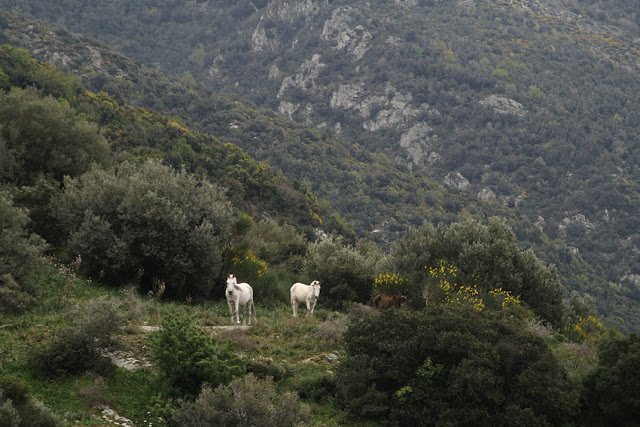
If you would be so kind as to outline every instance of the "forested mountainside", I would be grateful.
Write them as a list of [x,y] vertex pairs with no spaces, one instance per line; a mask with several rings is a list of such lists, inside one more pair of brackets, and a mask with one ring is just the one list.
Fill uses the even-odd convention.
[[[40,19],[95,38],[150,66],[180,77],[193,90],[188,94],[162,78],[151,92],[139,87],[144,83],[129,76],[156,75],[115,55],[107,59],[104,46],[96,45],[75,56],[68,52],[81,51],[78,37],[53,29],[38,33],[38,27],[7,19],[5,37],[28,48],[35,55],[83,76],[83,84],[117,93],[139,105],[160,107],[200,130],[207,131],[282,169],[285,174],[329,200],[358,230],[381,241],[392,239],[394,233],[425,219],[436,222],[498,214],[512,218],[517,236],[547,261],[557,263],[566,286],[599,296],[599,309],[624,330],[635,324],[640,266],[637,260],[639,198],[637,160],[638,62],[636,14],[624,2],[558,1],[504,1],[289,2],[285,1],[231,2],[161,1],[146,3],[112,1],[97,5],[81,1],[23,3],[3,0],[0,4],[5,10]],[[196,81],[228,95],[239,94],[260,106],[270,108],[308,125],[296,125],[240,100],[214,95],[202,99]]]
[[[141,108],[134,108],[112,98],[104,92],[94,94],[79,87],[75,78],[64,74],[54,67],[36,62],[26,51],[6,45],[0,48],[0,66],[3,89],[35,87],[42,91],[42,95],[15,92],[5,103],[1,114],[3,122],[13,122],[3,126],[2,163],[2,178],[25,188],[17,193],[17,198],[27,205],[35,203],[41,207],[28,206],[32,211],[32,229],[50,229],[46,197],[37,203],[37,198],[56,188],[32,178],[47,161],[57,166],[46,167],[56,180],[62,180],[64,175],[77,175],[78,164],[86,163],[90,155],[78,155],[78,160],[69,160],[56,144],[76,145],[79,152],[89,138],[83,135],[83,123],[99,127],[101,135],[109,145],[112,156],[119,161],[127,160],[137,162],[150,158],[161,159],[168,164],[226,188],[228,196],[236,211],[286,222],[296,226],[310,238],[314,238],[316,230],[328,233],[353,234],[351,227],[325,202],[319,200],[308,190],[293,186],[282,174],[253,159],[236,146],[221,142],[214,137],[187,129],[179,118],[172,118]],[[35,160],[27,158],[28,151],[14,147],[20,138],[31,139],[32,150],[40,150],[39,158]],[[68,112],[62,113],[43,96],[54,96],[68,106]],[[45,121],[46,126],[32,126],[35,120]],[[54,147],[46,146],[48,140]]]

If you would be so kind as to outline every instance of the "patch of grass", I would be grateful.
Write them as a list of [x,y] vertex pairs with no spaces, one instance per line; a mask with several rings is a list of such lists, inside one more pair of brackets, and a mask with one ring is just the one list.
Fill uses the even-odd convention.
[[[139,358],[148,360],[150,356],[149,341],[150,333],[142,329],[143,325],[160,326],[166,316],[193,317],[195,325],[202,327],[216,339],[231,339],[234,343],[233,351],[242,355],[257,377],[274,377],[279,393],[296,392],[301,387],[313,394],[318,383],[328,380],[335,363],[327,361],[321,354],[335,353],[340,355],[344,353],[341,335],[346,319],[344,314],[318,308],[314,316],[307,318],[301,308],[302,317],[294,319],[288,301],[275,300],[256,301],[258,323],[245,330],[214,330],[216,335],[207,327],[230,326],[228,305],[224,299],[189,304],[158,300],[137,294],[133,288],[111,288],[82,278],[63,268],[52,266],[38,277],[39,301],[36,307],[22,314],[0,314],[0,373],[23,379],[31,394],[45,404],[67,424],[84,425],[100,425],[98,404],[107,404],[121,415],[132,420],[138,425],[143,425],[153,407],[158,404],[159,374],[155,366],[134,371],[117,368],[111,374],[100,376],[89,373],[66,374],[50,379],[43,378],[25,363],[32,352],[71,324],[70,316],[81,307],[99,299],[114,302],[126,322],[125,327],[115,336],[120,348],[131,351]],[[336,415],[341,412],[330,403],[314,404],[310,394],[305,401],[310,404],[314,418],[313,425],[339,425]]]
[[159,377],[154,369],[139,369],[135,371],[129,371],[122,369],[118,369],[114,375],[106,380],[102,390],[105,397],[120,415],[127,417],[136,423],[136,425],[143,425],[144,421],[148,418],[148,411],[158,393],[158,387]]

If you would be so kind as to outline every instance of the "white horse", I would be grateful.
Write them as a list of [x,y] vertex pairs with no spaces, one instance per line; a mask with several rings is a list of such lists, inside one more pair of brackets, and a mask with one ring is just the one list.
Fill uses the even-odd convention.
[[243,324],[246,324],[247,316],[247,307],[248,309],[249,326],[251,323],[251,314],[253,310],[253,319],[257,321],[255,314],[255,307],[253,299],[253,288],[247,283],[237,283],[236,277],[232,274],[230,274],[227,279],[226,293],[225,292],[230,311],[231,321],[233,324],[234,310],[235,307],[236,323],[240,324],[239,315],[239,305],[243,305]]
[[321,286],[319,281],[315,280],[309,286],[301,283],[296,283],[291,287],[290,291],[291,303],[293,311],[293,316],[297,318],[297,311],[299,303],[306,303],[307,311],[307,317],[313,313],[316,304],[320,293]]

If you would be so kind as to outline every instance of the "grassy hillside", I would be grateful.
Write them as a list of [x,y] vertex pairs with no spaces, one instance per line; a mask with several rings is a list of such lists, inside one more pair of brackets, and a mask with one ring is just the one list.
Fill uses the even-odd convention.
[[[63,425],[105,425],[106,407],[140,425],[163,425],[157,418],[166,413],[166,401],[159,399],[163,384],[161,373],[153,362],[150,340],[167,317],[192,318],[197,326],[216,342],[232,341],[232,349],[247,363],[247,370],[260,378],[270,376],[274,378],[278,393],[295,392],[310,406],[312,417],[310,425],[362,425],[359,421],[348,418],[339,408],[336,401],[332,376],[338,364],[344,360],[346,352],[342,334],[349,319],[372,313],[372,307],[354,305],[350,315],[319,308],[313,318],[292,318],[291,310],[283,300],[259,301],[257,305],[257,324],[249,328],[229,329],[228,307],[222,299],[199,304],[179,304],[139,295],[133,289],[108,287],[79,277],[72,268],[51,263],[36,281],[40,290],[37,308],[23,314],[0,314],[0,339],[3,343],[0,355],[0,368],[3,378],[20,378],[31,396],[46,404],[59,418]],[[35,351],[45,346],[72,324],[80,330],[89,309],[93,317],[106,308],[113,309],[122,320],[122,328],[112,336],[112,343],[103,350],[121,367],[76,374],[65,374],[45,377],[27,362]],[[595,352],[591,346],[560,342],[543,327],[538,326],[538,331],[552,347],[556,355],[575,381],[580,380],[593,365]]]
[[[279,391],[323,392],[312,388],[345,356],[341,336],[346,320],[346,315],[321,309],[313,319],[293,319],[289,308],[282,302],[260,303],[257,308],[258,324],[248,329],[229,329],[228,305],[222,300],[193,305],[164,302],[154,298],[138,295],[134,289],[105,287],[77,276],[74,271],[59,265],[52,265],[36,279],[40,291],[38,308],[23,315],[0,314],[0,338],[3,342],[0,363],[3,378],[18,377],[25,381],[30,394],[48,406],[65,425],[104,425],[102,406],[112,408],[120,415],[127,417],[137,425],[158,424],[150,415],[159,416],[157,397],[162,388],[162,380],[156,367],[150,363],[150,338],[167,316],[192,317],[196,325],[216,341],[233,341],[233,351],[241,355],[248,365],[249,371],[262,378],[266,375],[275,377]],[[112,307],[126,320],[108,350],[114,359],[124,367],[100,373],[70,374],[44,377],[27,363],[31,355],[73,322],[80,323],[85,311],[107,306]],[[319,401],[310,400],[315,425],[339,425],[340,419],[339,410],[324,397]]]

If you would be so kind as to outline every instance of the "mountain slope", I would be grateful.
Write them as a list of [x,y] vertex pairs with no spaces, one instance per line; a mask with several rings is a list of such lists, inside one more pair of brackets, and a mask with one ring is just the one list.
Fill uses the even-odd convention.
[[[637,232],[639,200],[637,165],[638,58],[633,25],[612,26],[623,14],[610,13],[609,24],[588,17],[595,2],[574,2],[570,10],[561,2],[348,2],[268,2],[202,3],[177,1],[154,3],[154,8],[117,1],[91,8],[83,1],[45,6],[37,1],[24,5],[2,0],[0,4],[13,10],[37,15],[106,41],[142,61],[179,75],[188,86],[198,80],[221,92],[244,94],[256,103],[316,126],[316,130],[288,122],[246,103],[213,95],[208,98],[184,94],[175,85],[163,83],[151,91],[134,87],[124,63],[95,66],[103,51],[84,53],[89,70],[74,69],[85,76],[84,82],[134,100],[140,105],[157,105],[209,132],[282,169],[285,174],[332,201],[335,207],[356,225],[356,229],[381,241],[393,240],[393,234],[425,219],[436,221],[497,214],[519,219],[518,237],[534,247],[545,260],[557,263],[569,287],[601,296],[601,311],[628,315],[640,295],[640,265],[635,255],[640,238]],[[53,63],[72,68],[71,54],[60,54],[74,42],[55,43],[12,22],[5,34],[12,32],[24,45]],[[327,127],[357,145],[341,143]],[[611,303],[609,294],[623,299],[624,303]],[[108,21],[97,19],[107,11]]]

